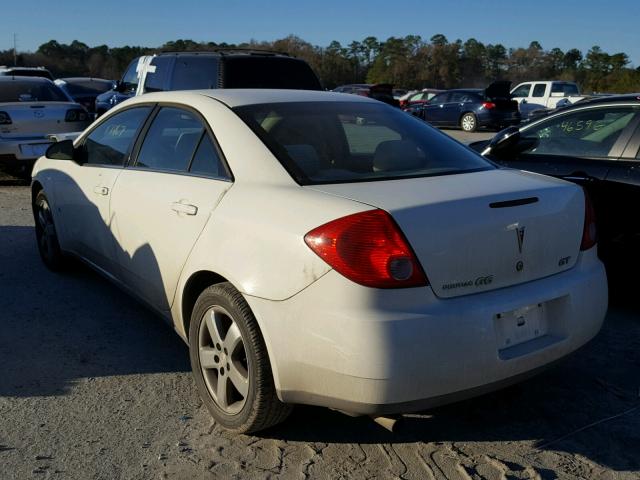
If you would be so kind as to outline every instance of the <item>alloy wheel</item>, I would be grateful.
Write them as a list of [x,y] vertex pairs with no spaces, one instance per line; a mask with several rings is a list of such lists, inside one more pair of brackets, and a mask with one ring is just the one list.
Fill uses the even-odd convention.
[[227,414],[232,415],[239,413],[245,405],[249,391],[249,370],[244,341],[239,327],[230,314],[222,306],[213,306],[205,314],[200,323],[198,356],[201,370],[209,393],[218,407]]
[[468,114],[462,117],[462,126],[463,130],[468,131],[473,131],[475,128],[475,119],[473,115]]
[[42,256],[51,261],[55,251],[56,236],[53,218],[48,202],[46,200],[42,200],[38,203],[36,219],[37,221],[37,226],[36,230],[38,243]]

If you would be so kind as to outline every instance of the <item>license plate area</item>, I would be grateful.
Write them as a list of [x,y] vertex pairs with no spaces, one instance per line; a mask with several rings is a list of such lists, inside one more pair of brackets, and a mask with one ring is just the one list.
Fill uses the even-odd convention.
[[543,337],[549,333],[549,323],[545,303],[538,303],[513,310],[496,314],[494,317],[494,324],[498,350],[503,350]]

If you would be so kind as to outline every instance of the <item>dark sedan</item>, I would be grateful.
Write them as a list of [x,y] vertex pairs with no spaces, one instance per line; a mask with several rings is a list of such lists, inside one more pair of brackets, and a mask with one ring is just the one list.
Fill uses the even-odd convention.
[[114,88],[115,82],[111,80],[107,80],[98,78],[78,77],[72,78],[63,78],[55,80],[55,83],[69,95],[73,100],[82,105],[91,113],[95,113],[95,101],[97,96]]
[[583,185],[591,197],[594,207],[599,233],[599,253],[607,266],[610,274],[623,274],[640,265],[640,217],[634,213],[636,204],[640,199],[640,96],[635,94],[621,96],[598,98],[582,101],[518,129],[509,129],[499,133],[493,140],[473,143],[471,147],[504,166],[555,176]]
[[485,89],[459,89],[449,90],[437,95],[426,103],[405,110],[437,127],[459,127],[466,132],[472,132],[480,128],[488,128],[499,129],[511,125],[516,125],[520,123],[520,115],[517,102],[511,99],[509,90],[511,83],[507,81],[499,81],[493,83]]

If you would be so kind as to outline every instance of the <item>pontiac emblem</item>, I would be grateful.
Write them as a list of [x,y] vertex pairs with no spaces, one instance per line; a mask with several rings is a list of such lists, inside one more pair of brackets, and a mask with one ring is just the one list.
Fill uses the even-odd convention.
[[519,253],[522,254],[522,249],[524,240],[525,226],[518,228],[515,230],[516,232],[518,244]]

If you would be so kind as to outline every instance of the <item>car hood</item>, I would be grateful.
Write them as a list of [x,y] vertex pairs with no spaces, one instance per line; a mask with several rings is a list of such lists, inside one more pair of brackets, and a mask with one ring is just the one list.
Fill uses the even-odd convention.
[[485,95],[489,98],[495,99],[498,98],[511,98],[510,87],[511,89],[511,81],[495,81],[485,88]]

